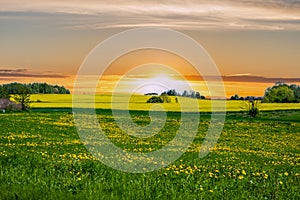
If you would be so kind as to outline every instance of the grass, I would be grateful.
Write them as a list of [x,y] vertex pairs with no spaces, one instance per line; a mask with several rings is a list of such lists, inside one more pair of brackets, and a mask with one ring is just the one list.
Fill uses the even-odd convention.
[[[61,95],[51,94],[47,95],[35,94],[37,95],[32,95],[31,100],[34,102],[30,105],[34,108],[72,108],[72,95]],[[151,96],[135,95],[131,97],[130,101],[129,110],[148,110],[153,104],[145,103]],[[262,110],[289,110],[300,109],[300,103],[288,103],[290,104],[282,103],[261,103],[259,109]],[[96,95],[95,100],[95,107],[98,109],[111,109],[111,95]],[[245,101],[226,101],[226,111],[240,111],[244,109],[245,105]],[[198,100],[199,106],[201,112],[211,112],[211,100]],[[176,111],[180,112],[180,104],[176,103],[173,96],[171,103],[167,103],[163,104],[167,111]],[[195,112],[194,105],[194,101],[193,99],[178,97],[187,107],[187,111]],[[79,97],[82,103],[81,106],[87,106],[84,104],[89,102],[89,95],[80,95]],[[126,107],[126,99],[119,95],[122,98],[117,98],[122,107]],[[216,111],[221,111],[220,107],[224,101],[220,100],[216,100]],[[38,99],[42,102],[37,102]]]
[[[33,107],[57,107],[57,109],[34,108],[31,112],[19,112],[0,114],[0,199],[300,199],[300,119],[299,110],[262,112],[257,118],[251,118],[242,113],[227,113],[225,125],[217,144],[205,158],[199,159],[198,152],[208,127],[210,114],[201,114],[197,136],[186,153],[173,163],[165,168],[152,172],[141,174],[134,174],[121,172],[108,167],[95,159],[85,148],[81,142],[75,128],[71,109],[58,109],[58,107],[70,107],[70,96],[65,95],[59,96],[60,102],[53,106],[58,100],[57,96],[40,95],[32,97],[42,99],[42,104],[36,103]],[[174,112],[169,112],[166,124],[157,136],[146,139],[139,139],[126,135],[117,127],[109,109],[98,109],[97,114],[101,126],[106,131],[107,135],[115,144],[131,152],[149,152],[160,148],[173,138],[180,121],[180,113]],[[149,123],[148,112],[131,110],[131,116],[135,122],[142,125]],[[100,105],[105,105],[105,97],[96,97]]]

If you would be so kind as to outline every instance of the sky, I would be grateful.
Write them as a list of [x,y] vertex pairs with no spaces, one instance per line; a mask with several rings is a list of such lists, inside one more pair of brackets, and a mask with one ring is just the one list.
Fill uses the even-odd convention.
[[[230,91],[228,95],[238,92],[242,93],[245,89],[234,91],[237,87],[236,83],[259,84],[263,87],[270,86],[277,81],[300,83],[300,0],[239,0],[233,1],[225,0],[221,1],[213,0],[171,0],[157,1],[129,0],[103,1],[89,0],[85,1],[47,0],[0,0],[0,83],[15,81],[21,82],[40,81],[44,80],[50,83],[63,84],[71,88],[78,69],[91,50],[101,42],[113,35],[132,28],[151,27],[170,28],[188,35],[204,47],[216,64]],[[194,73],[191,67],[180,66],[184,61],[160,51],[145,51],[127,55],[127,58],[119,58],[105,75],[119,75],[126,73],[116,66],[130,66],[132,58],[139,58],[144,56],[144,64],[149,58],[162,57],[170,58],[169,64],[187,77],[193,77]],[[263,95],[263,89],[252,95]]]

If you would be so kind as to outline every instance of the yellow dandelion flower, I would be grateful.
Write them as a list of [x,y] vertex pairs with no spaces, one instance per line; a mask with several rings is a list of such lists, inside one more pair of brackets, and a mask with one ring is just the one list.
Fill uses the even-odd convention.
[[268,174],[264,174],[264,178],[267,179],[268,178]]
[[278,183],[282,185],[284,183],[282,181],[278,181],[280,182]]
[[246,175],[246,174],[245,170],[242,170],[242,174],[245,175]]
[[209,190],[209,192],[213,193],[213,190]]
[[237,179],[241,180],[245,177],[242,175],[241,175],[237,177],[239,178]]
[[287,176],[290,174],[287,172],[285,172],[284,175]]
[[203,191],[204,190],[201,186],[200,189],[200,191]]

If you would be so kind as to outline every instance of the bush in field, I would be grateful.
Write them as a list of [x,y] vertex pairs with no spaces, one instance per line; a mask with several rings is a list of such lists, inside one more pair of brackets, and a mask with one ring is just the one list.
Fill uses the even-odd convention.
[[171,98],[167,95],[161,95],[160,98],[162,99],[163,103],[170,103],[171,102]]
[[148,98],[147,103],[169,103],[171,102],[171,98],[167,95],[162,95],[160,96],[152,96],[149,100]]
[[256,100],[247,100],[243,101],[245,103],[240,107],[244,110],[246,110],[247,114],[248,114],[252,117],[255,117],[259,114],[260,110],[259,112],[259,107],[260,101]]
[[160,97],[156,96],[155,96],[151,97],[151,98],[147,100],[147,103],[163,103],[163,101]]
[[259,113],[259,109],[256,107],[254,107],[250,109],[249,112],[248,112],[251,117],[256,117]]

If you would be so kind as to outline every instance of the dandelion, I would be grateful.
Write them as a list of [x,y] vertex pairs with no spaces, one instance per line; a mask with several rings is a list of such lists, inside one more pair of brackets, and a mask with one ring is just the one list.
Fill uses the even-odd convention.
[[213,193],[213,190],[209,190],[209,192]]
[[267,179],[268,178],[268,174],[264,174],[264,178]]
[[278,183],[282,185],[284,183],[282,181],[278,181],[280,182]]
[[287,172],[285,172],[284,175],[287,176],[290,174]]
[[241,180],[245,177],[242,175],[241,175],[237,177],[239,178],[237,179]]
[[200,191],[203,191],[204,190],[201,186],[200,189]]
[[245,170],[242,170],[242,174],[245,175],[246,175],[246,174]]

